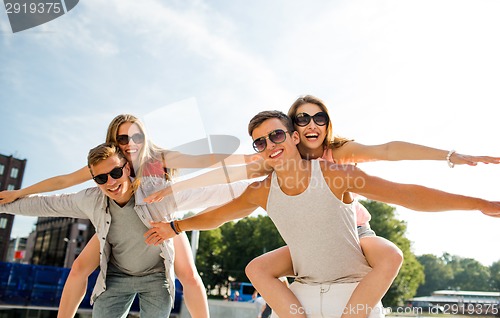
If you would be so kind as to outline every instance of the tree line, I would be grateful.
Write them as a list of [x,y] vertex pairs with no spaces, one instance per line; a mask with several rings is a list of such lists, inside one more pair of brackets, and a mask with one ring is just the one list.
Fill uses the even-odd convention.
[[[388,239],[395,244],[402,250],[404,257],[404,262],[398,275],[383,300],[384,306],[399,306],[412,297],[430,295],[433,291],[446,289],[459,290],[488,291],[500,291],[500,260],[487,267],[473,259],[446,254],[439,256],[428,254],[417,256],[411,251],[411,241],[405,236],[407,228],[406,222],[396,218],[395,212],[396,208],[376,201],[366,200],[361,202],[369,211],[373,217],[370,223],[372,228],[378,235]],[[244,271],[245,267],[253,258],[285,245],[283,240],[269,217],[260,215],[254,217],[248,217],[235,222],[229,222],[214,230],[200,232],[199,245],[196,257],[196,264],[207,290],[219,290],[223,287],[228,287],[231,281],[243,282],[248,280]]]

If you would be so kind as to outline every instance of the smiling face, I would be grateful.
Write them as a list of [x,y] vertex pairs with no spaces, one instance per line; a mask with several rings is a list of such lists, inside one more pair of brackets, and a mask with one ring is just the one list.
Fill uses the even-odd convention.
[[[310,150],[316,150],[321,149],[322,152],[323,150],[324,141],[327,136],[327,125],[320,126],[315,123],[312,118],[309,123],[303,127],[296,125],[295,124],[295,128],[299,134],[300,140],[299,148],[304,148]],[[306,103],[298,107],[296,114],[305,113],[309,114],[311,116],[323,111],[318,105],[310,103]]]
[[262,137],[266,138],[266,148],[260,154],[269,165],[275,169],[279,166],[283,164],[285,160],[292,159],[300,159],[296,146],[299,141],[298,133],[294,132],[290,135],[290,131],[286,133],[286,138],[283,142],[276,144],[269,139],[269,134],[275,130],[280,129],[284,131],[288,131],[285,125],[278,118],[272,118],[266,120],[252,131],[252,139],[255,140]]
[[[128,162],[124,167],[125,159],[115,154],[95,164],[90,167],[93,176],[97,176],[103,174],[107,174],[107,181],[103,184],[97,184],[98,186],[105,195],[112,199],[121,206],[125,205],[130,199],[133,193],[132,184],[130,178],[130,170]],[[123,167],[123,175],[117,179],[115,179],[108,174],[114,169]]]
[[[129,142],[124,145],[117,143],[120,149],[129,163],[137,162],[140,152],[145,142],[140,143],[140,142],[135,143],[134,139],[129,138]],[[137,124],[129,122],[125,122],[119,126],[117,132],[117,136],[122,135],[126,135],[131,137],[137,134],[143,134],[143,133]]]

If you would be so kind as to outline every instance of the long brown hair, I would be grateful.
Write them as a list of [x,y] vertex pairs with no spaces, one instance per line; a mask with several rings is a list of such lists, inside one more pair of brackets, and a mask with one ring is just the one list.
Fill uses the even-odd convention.
[[103,143],[91,149],[88,154],[87,160],[87,164],[89,168],[115,155],[120,159],[124,159],[126,160],[124,156],[118,146],[114,143]]
[[[301,106],[308,103],[317,105],[321,110],[323,112],[324,112],[330,117],[328,110],[324,102],[320,99],[314,96],[310,95],[303,95],[296,99],[289,109],[288,116],[293,120],[297,113],[297,109]],[[326,131],[326,137],[322,144],[326,147],[335,148],[340,147],[346,143],[354,140],[335,135],[333,134],[333,130],[331,120],[329,120]]]
[[106,142],[110,142],[116,145],[118,144],[116,138],[118,134],[119,127],[123,124],[128,122],[135,124],[144,135],[145,137],[144,143],[140,150],[138,157],[138,162],[131,163],[134,169],[137,185],[134,181],[134,189],[138,184],[143,174],[144,168],[144,164],[150,161],[158,161],[162,162],[167,180],[171,180],[172,175],[175,173],[175,169],[166,168],[164,160],[164,154],[167,150],[157,146],[149,140],[144,124],[136,116],[129,114],[120,114],[113,119],[109,124],[106,136]]

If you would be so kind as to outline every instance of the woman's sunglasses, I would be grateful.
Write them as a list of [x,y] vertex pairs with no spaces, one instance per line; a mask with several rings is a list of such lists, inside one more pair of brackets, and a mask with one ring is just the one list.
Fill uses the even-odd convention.
[[98,175],[93,177],[93,179],[97,184],[101,185],[105,184],[108,180],[108,175],[115,179],[115,180],[121,178],[123,175],[123,169],[127,163],[126,161],[122,167],[116,167],[109,172],[110,173],[100,174]]
[[118,144],[123,145],[127,145],[130,141],[131,139],[134,143],[138,144],[142,144],[144,142],[145,138],[144,134],[140,133],[136,133],[131,136],[125,135],[118,135],[116,138]]
[[267,147],[267,142],[266,140],[268,139],[275,144],[279,144],[283,143],[286,139],[286,137],[287,131],[285,131],[281,129],[276,129],[268,134],[267,136],[260,137],[254,140],[252,145],[253,145],[254,150],[259,153],[264,151]]
[[319,112],[312,116],[306,113],[300,113],[295,116],[293,120],[296,125],[301,127],[305,127],[306,126],[310,123],[311,119],[312,118],[315,124],[319,126],[324,126],[328,124],[329,120],[329,119],[328,115],[324,112]]

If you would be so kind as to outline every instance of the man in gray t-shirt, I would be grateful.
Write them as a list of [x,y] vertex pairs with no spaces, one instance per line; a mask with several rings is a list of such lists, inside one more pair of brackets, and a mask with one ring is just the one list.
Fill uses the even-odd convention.
[[[140,276],[156,273],[163,273],[165,270],[163,264],[163,260],[160,255],[161,251],[159,246],[155,246],[145,245],[143,235],[148,229],[141,221],[135,212],[134,208],[135,204],[135,198],[133,195],[126,205],[122,207],[112,200],[110,200],[109,206],[112,222],[108,234],[107,240],[111,246],[112,252],[109,263],[111,264],[127,275]],[[134,250],[134,253],[129,252]]]
[[[99,188],[89,188],[73,194],[46,196],[34,196],[20,199],[12,203],[0,206],[0,211],[14,214],[40,216],[61,216],[91,219],[100,241],[101,269],[92,298],[94,302],[93,317],[104,318],[126,316],[134,298],[138,294],[141,305],[141,317],[155,318],[169,316],[171,310],[174,287],[173,264],[174,255],[171,239],[158,246],[148,248],[144,241],[143,235],[152,219],[147,213],[149,209],[139,208],[135,205],[134,191],[130,177],[130,166],[117,147],[111,144],[101,144],[89,152],[88,162],[90,171]],[[168,204],[163,207],[168,209]]]
[[142,317],[152,318],[161,317],[168,317],[173,303],[173,297],[175,289],[173,268],[174,252],[172,241],[168,240],[156,246],[149,246],[145,244],[143,235],[150,226],[150,221],[172,221],[173,212],[217,205],[229,201],[232,197],[230,189],[237,194],[241,193],[248,184],[243,183],[228,185],[218,185],[204,188],[181,191],[174,196],[165,197],[161,202],[146,204],[143,199],[155,190],[162,180],[152,177],[143,177],[139,186],[134,191],[130,177],[131,168],[117,147],[109,143],[100,145],[89,151],[88,164],[92,175],[98,186],[83,190],[77,193],[46,196],[34,196],[23,198],[9,204],[0,205],[0,212],[31,216],[88,218],[94,224],[100,245],[100,272],[93,291],[92,300],[94,304],[93,317],[119,317],[126,316],[135,296],[139,296]]

